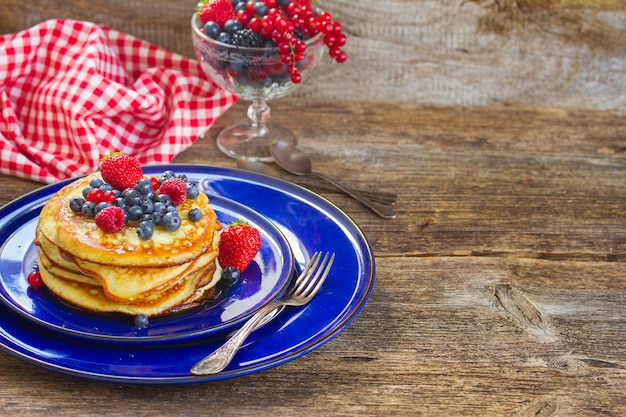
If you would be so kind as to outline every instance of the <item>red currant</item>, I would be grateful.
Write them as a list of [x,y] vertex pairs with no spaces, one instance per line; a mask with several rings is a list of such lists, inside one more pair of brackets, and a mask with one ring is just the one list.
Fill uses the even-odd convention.
[[255,16],[251,18],[249,23],[248,26],[251,30],[257,33],[261,33],[262,25],[261,20],[260,18]]
[[107,202],[111,204],[115,203],[117,196],[114,191],[106,191],[103,195],[101,202]]
[[102,201],[104,194],[102,190],[98,188],[92,188],[88,193],[86,197],[87,200],[96,204],[102,202]]
[[150,177],[149,180],[151,184],[153,189],[155,192],[158,191],[160,184],[159,179],[156,177]]
[[236,15],[239,22],[242,26],[246,27],[250,21],[252,17],[252,15],[246,10],[239,10]]
[[33,271],[29,273],[27,277],[27,281],[30,286],[34,288],[38,288],[42,286],[43,285],[43,281],[41,277],[41,273],[38,271]]
[[300,12],[300,8],[296,3],[292,1],[293,2],[288,3],[286,7],[285,8],[285,12],[288,16],[292,17],[294,16]]
[[249,14],[254,16],[256,13],[254,9],[255,1],[248,1],[246,4],[245,9]]
[[292,83],[296,84],[300,83],[302,79],[301,74],[295,72],[291,74],[291,79]]
[[336,56],[335,57],[336,62],[341,63],[345,62],[347,60],[347,56],[346,52],[340,50]]

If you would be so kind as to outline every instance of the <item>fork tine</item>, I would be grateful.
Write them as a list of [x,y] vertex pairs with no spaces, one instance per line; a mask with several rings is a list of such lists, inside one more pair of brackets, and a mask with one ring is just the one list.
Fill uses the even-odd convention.
[[305,297],[309,299],[315,296],[322,286],[328,275],[334,261],[335,256],[334,252],[328,260],[329,254],[330,253],[326,253],[318,268],[314,277],[307,285],[303,292]]
[[308,280],[315,271],[318,265],[321,258],[321,252],[315,252],[312,256],[309,262],[305,268],[299,276],[295,280],[293,288],[296,289],[300,287],[302,282]]

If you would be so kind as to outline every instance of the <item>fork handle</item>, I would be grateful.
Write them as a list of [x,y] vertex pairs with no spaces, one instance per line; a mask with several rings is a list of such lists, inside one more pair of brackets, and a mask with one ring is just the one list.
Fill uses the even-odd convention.
[[260,322],[269,314],[287,304],[283,302],[278,301],[267,305],[258,310],[248,321],[233,334],[229,340],[212,353],[195,364],[190,370],[191,374],[200,375],[215,374],[220,372],[228,366],[243,343]]

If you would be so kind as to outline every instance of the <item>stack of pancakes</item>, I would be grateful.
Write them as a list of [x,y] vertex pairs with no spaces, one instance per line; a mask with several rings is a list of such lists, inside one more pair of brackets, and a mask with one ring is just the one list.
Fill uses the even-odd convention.
[[[177,231],[168,231],[156,225],[151,240],[141,240],[137,234],[137,228],[131,224],[125,226],[119,233],[106,233],[96,225],[94,220],[73,212],[69,207],[71,198],[82,196],[82,191],[97,174],[93,174],[66,185],[46,203],[41,212],[36,231],[36,243],[38,247],[38,263],[42,279],[50,291],[69,303],[94,312],[115,312],[133,315],[143,314],[153,316],[187,308],[210,296],[221,276],[221,269],[217,261],[220,224],[206,194],[202,193],[193,200],[186,199],[178,208],[183,223]],[[187,219],[187,212],[193,208],[198,208],[204,213],[200,221],[192,222]]]

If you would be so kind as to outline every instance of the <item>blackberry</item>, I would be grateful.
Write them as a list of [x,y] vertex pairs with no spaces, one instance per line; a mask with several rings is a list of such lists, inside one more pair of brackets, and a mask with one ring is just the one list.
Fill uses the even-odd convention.
[[231,43],[236,46],[257,48],[264,46],[265,41],[261,34],[253,31],[249,28],[245,28],[234,33],[231,38]]

